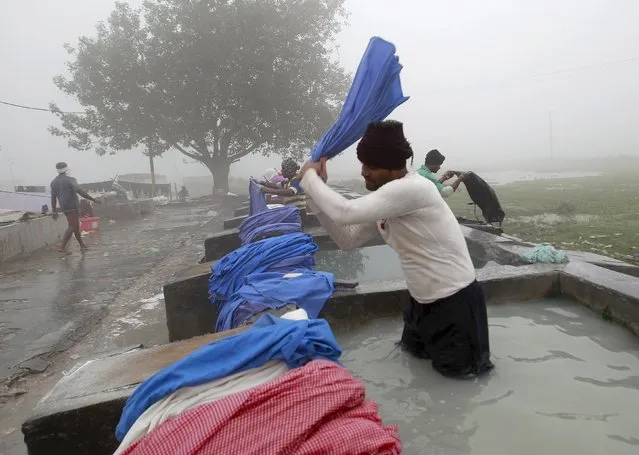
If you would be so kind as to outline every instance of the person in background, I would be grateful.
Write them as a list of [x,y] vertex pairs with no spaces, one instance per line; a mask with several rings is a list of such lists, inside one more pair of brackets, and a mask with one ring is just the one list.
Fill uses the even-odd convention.
[[446,198],[453,194],[457,190],[458,186],[462,183],[466,175],[465,173],[460,174],[458,178],[450,185],[444,185],[445,182],[451,179],[455,175],[448,170],[445,174],[438,178],[436,174],[445,160],[445,158],[438,150],[434,149],[427,153],[424,164],[417,171],[419,175],[426,178],[434,183],[442,197]]
[[260,182],[264,182],[273,183],[277,184],[282,182],[285,180],[280,171],[274,168],[270,168],[263,173],[260,179]]
[[402,122],[385,121],[370,124],[357,147],[357,153],[366,187],[371,193],[356,199],[348,200],[327,185],[326,159],[317,163],[307,162],[300,173],[302,186],[307,194],[307,203],[336,244],[344,251],[364,244],[378,234],[399,256],[410,296],[410,300],[404,311],[404,325],[401,344],[415,356],[432,360],[433,367],[444,376],[465,377],[482,374],[494,368],[490,357],[486,303],[483,291],[476,279],[474,267],[464,237],[454,214],[434,186],[416,173],[409,174],[405,163],[414,154],[404,135]]
[[186,188],[183,184],[179,192],[178,193],[178,199],[182,202],[186,202],[186,198],[189,197],[189,193],[187,188]]
[[303,192],[300,186],[300,180],[297,173],[300,168],[300,166],[293,160],[289,158],[282,161],[282,175],[285,180],[281,185],[265,181],[261,182],[261,191],[268,195],[283,197],[293,197]]
[[66,163],[61,162],[56,164],[57,176],[51,183],[51,202],[53,217],[56,221],[58,216],[57,205],[58,201],[60,206],[60,211],[65,214],[68,222],[68,226],[63,236],[62,243],[58,248],[58,252],[70,254],[67,250],[67,244],[74,234],[81,248],[84,253],[88,248],[82,239],[80,229],[79,215],[80,205],[78,194],[84,198],[95,203],[100,204],[100,202],[92,197],[78,185],[77,180],[69,175],[69,169]]

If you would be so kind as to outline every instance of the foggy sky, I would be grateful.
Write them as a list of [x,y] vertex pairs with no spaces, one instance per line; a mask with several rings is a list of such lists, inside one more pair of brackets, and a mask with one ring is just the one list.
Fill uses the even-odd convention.
[[[405,123],[405,131],[416,153],[416,165],[430,148],[437,148],[447,156],[451,168],[522,159],[550,162],[549,114],[552,110],[554,157],[587,156],[624,153],[639,155],[639,130],[634,126],[639,118],[639,26],[639,2],[632,0],[449,0],[348,0],[349,25],[340,36],[337,51],[343,66],[353,73],[371,36],[377,35],[396,44],[403,68],[402,77],[404,92],[412,98],[390,116]],[[51,77],[63,73],[67,55],[62,46],[66,41],[74,45],[81,34],[94,34],[96,22],[106,19],[113,8],[112,0],[64,0],[3,0],[0,18],[0,100],[46,108],[54,100],[62,110],[77,110],[77,104],[57,90]],[[55,174],[54,166],[57,161],[67,161],[80,182],[107,179],[119,173],[148,172],[148,160],[137,151],[122,151],[115,156],[99,157],[92,152],[79,152],[68,148],[64,139],[52,137],[46,128],[58,120],[46,112],[27,111],[0,105],[0,183],[11,182],[10,166],[17,184],[47,184]],[[182,154],[170,152],[156,162],[156,172],[168,175],[171,181],[180,184],[183,176],[209,175],[201,164],[184,164]],[[257,174],[270,165],[277,166],[281,159],[250,156],[233,165],[231,175]],[[350,150],[338,159],[340,170],[332,173],[359,172],[354,152]]]

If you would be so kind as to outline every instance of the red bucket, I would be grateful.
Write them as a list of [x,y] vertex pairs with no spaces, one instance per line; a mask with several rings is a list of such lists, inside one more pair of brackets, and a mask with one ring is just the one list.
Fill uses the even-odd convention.
[[100,218],[98,217],[85,217],[80,219],[80,230],[84,232],[90,232],[99,230]]

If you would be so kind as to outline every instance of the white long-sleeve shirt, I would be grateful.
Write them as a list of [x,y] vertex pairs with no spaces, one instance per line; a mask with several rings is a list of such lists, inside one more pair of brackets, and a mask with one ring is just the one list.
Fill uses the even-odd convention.
[[307,195],[307,203],[317,214],[319,221],[339,247],[344,250],[355,248],[362,245],[379,233],[388,245],[398,253],[409,292],[417,302],[426,304],[449,296],[469,285],[475,280],[475,270],[463,235],[456,218],[433,183],[417,174],[411,174],[383,185],[376,191],[356,199],[348,200],[325,184],[312,168],[304,174],[301,184]]

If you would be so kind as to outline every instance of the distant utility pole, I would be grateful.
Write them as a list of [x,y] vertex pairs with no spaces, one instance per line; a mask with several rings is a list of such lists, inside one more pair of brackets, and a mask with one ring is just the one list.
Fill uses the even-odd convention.
[[[15,182],[16,184],[15,178],[12,167],[13,161],[11,155],[5,149],[4,153],[6,156],[6,161],[8,165],[9,171],[10,173],[12,190],[15,191]],[[0,152],[4,152],[1,146],[0,147]]]
[[552,111],[548,111],[549,125],[549,145],[550,159],[552,160],[554,156],[553,134],[553,128]]

